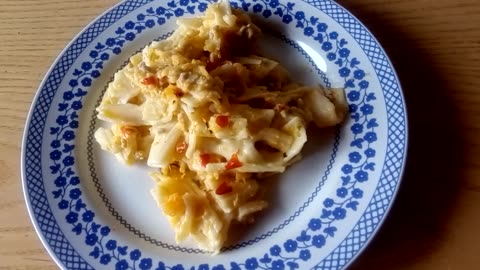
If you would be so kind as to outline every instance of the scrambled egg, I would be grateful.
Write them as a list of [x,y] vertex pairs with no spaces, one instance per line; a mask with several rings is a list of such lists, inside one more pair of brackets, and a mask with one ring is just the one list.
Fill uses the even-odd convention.
[[217,254],[227,238],[230,225],[235,222],[253,223],[253,214],[267,207],[267,202],[261,198],[262,178],[273,173],[282,173],[288,165],[299,159],[300,151],[307,140],[306,127],[311,121],[320,127],[332,126],[342,122],[348,108],[342,90],[303,86],[292,82],[286,70],[278,62],[258,55],[255,44],[262,32],[241,10],[232,10],[228,1],[210,5],[202,17],[177,20],[179,27],[171,37],[163,41],[153,42],[136,55],[132,56],[128,65],[116,73],[114,79],[109,85],[98,110],[98,118],[111,123],[111,127],[98,129],[95,134],[96,139],[103,149],[116,155],[118,159],[126,164],[132,164],[138,161],[146,161],[149,166],[157,169],[150,174],[156,184],[152,194],[175,231],[176,239],[178,243],[189,237],[195,239],[200,248]]

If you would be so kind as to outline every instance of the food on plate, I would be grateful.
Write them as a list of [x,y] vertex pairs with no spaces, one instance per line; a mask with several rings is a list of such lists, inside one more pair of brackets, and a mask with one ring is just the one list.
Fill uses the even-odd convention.
[[299,160],[301,150],[307,139],[306,128],[311,122],[319,127],[333,126],[341,123],[348,111],[343,89],[328,89],[318,86],[304,86],[292,81],[287,71],[277,61],[261,56],[256,49],[257,40],[261,37],[261,32],[248,15],[239,10],[231,8],[227,1],[210,5],[203,16],[194,18],[182,18],[177,21],[178,29],[166,40],[151,43],[139,53],[131,57],[127,66],[117,72],[109,85],[98,108],[98,118],[111,124],[108,128],[100,127],[94,136],[103,149],[114,154],[118,159],[126,164],[145,161],[152,169],[151,176],[157,184],[151,193],[174,229],[177,243],[192,237],[201,249],[214,253],[219,252],[227,238],[232,223],[253,223],[254,214],[266,208],[268,204],[261,195],[265,187],[262,179],[274,173],[282,173],[286,167]]

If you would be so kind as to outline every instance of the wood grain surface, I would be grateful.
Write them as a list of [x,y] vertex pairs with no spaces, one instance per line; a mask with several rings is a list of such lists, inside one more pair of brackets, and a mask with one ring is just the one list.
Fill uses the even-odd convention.
[[[387,51],[400,77],[407,101],[410,127],[410,141],[407,167],[397,201],[380,231],[363,254],[351,265],[350,269],[422,269],[431,270],[480,269],[479,245],[480,241],[480,40],[480,0],[337,0],[370,28]],[[58,269],[36,235],[28,217],[21,188],[20,169],[21,138],[27,114],[38,85],[55,58],[73,37],[87,24],[118,1],[110,0],[0,0],[0,269]]]

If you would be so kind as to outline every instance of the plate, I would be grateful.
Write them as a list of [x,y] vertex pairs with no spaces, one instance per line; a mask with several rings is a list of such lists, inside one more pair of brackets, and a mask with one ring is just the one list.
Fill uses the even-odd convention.
[[22,151],[22,175],[25,198],[32,221],[41,240],[56,263],[63,269],[305,269],[341,269],[347,267],[368,243],[383,221],[397,192],[405,161],[407,138],[407,123],[404,100],[398,79],[386,54],[374,37],[354,16],[333,1],[325,0],[291,1],[277,0],[233,1],[232,5],[249,12],[266,33],[261,43],[261,51],[283,63],[298,81],[345,88],[350,110],[349,117],[342,126],[310,135],[308,144],[303,151],[304,158],[272,182],[270,193],[271,207],[259,216],[257,222],[246,229],[232,228],[230,241],[219,255],[206,254],[189,242],[176,245],[172,230],[148,193],[153,184],[147,174],[150,169],[145,166],[124,167],[110,155],[100,150],[92,135],[101,124],[96,119],[95,108],[113,74],[123,66],[129,57],[152,41],[164,39],[173,32],[177,18],[201,14],[209,2],[202,0],[185,0],[159,1],[133,0],[121,2],[88,25],[63,51],[49,70],[34,99],[26,125]]

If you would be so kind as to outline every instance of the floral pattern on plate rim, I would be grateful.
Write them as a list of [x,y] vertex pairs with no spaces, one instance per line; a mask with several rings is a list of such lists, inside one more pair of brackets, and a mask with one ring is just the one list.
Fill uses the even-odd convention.
[[[344,80],[351,116],[354,121],[350,128],[354,135],[354,139],[350,144],[353,150],[349,153],[349,163],[342,166],[341,186],[336,190],[336,197],[324,199],[324,207],[318,217],[313,218],[297,237],[271,247],[263,256],[250,258],[242,262],[232,262],[228,265],[214,265],[202,264],[193,269],[298,269],[301,261],[309,261],[312,257],[310,249],[323,247],[328,239],[334,236],[337,229],[335,224],[346,217],[348,211],[356,211],[363,194],[360,184],[369,180],[369,172],[375,171],[375,163],[370,161],[376,154],[373,143],[378,139],[374,129],[378,126],[376,118],[371,117],[375,108],[369,103],[376,99],[375,94],[368,91],[369,83],[365,78],[365,71],[360,68],[361,64],[355,57],[351,57],[347,41],[341,38],[337,32],[328,30],[328,26],[315,16],[307,17],[304,11],[295,11],[295,3],[291,2],[284,4],[276,0],[261,0],[250,2],[242,0],[238,2],[232,2],[232,6],[261,15],[265,18],[278,15],[285,24],[295,24],[296,28],[303,29],[303,34],[319,43],[327,59],[338,66],[338,73]],[[96,45],[94,50],[89,52],[90,61],[83,62],[72,72],[73,78],[68,83],[71,88],[63,93],[63,101],[58,104],[59,115],[56,119],[56,125],[50,128],[50,134],[56,137],[49,143],[52,150],[49,154],[52,164],[50,168],[51,173],[57,175],[53,182],[58,189],[53,192],[58,208],[65,212],[65,220],[72,226],[72,231],[84,239],[85,244],[91,247],[90,255],[104,265],[114,265],[116,269],[170,269],[174,270],[187,269],[182,265],[167,266],[161,261],[156,263],[150,258],[144,257],[140,250],[119,245],[115,239],[110,238],[110,227],[95,222],[95,214],[82,200],[82,190],[78,187],[80,180],[72,170],[75,160],[73,154],[76,131],[79,125],[77,112],[83,108],[83,98],[87,93],[86,89],[92,85],[93,80],[100,77],[104,62],[121,53],[125,43],[133,40],[146,29],[165,24],[167,20],[206,10],[208,2],[193,0],[169,1],[166,6],[150,8],[138,14],[135,20],[129,21],[115,31],[116,35]]]

